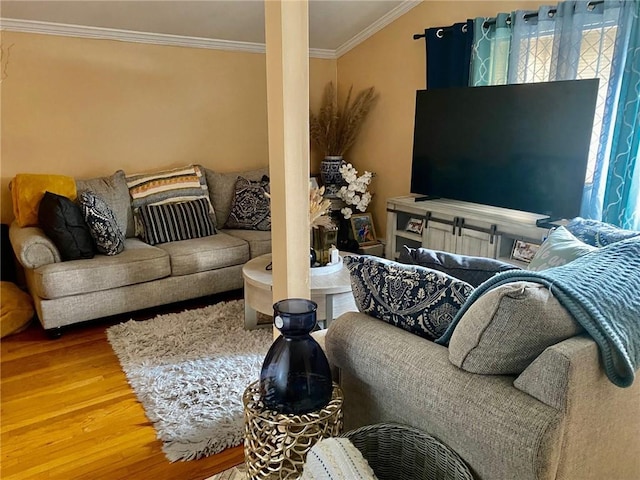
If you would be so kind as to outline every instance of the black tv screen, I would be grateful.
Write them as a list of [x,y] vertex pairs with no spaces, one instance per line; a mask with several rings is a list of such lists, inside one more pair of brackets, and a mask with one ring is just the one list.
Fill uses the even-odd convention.
[[599,80],[584,80],[478,87],[417,90],[416,102],[411,187],[412,193],[502,207],[560,218],[572,218],[579,214],[585,178]]

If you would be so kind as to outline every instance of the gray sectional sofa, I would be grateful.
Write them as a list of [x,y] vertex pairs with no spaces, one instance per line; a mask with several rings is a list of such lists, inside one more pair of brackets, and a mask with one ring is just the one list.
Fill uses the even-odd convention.
[[[63,262],[55,244],[37,227],[20,227],[14,222],[10,228],[10,240],[18,260],[24,269],[27,287],[34,300],[37,314],[44,329],[54,336],[60,332],[60,327],[103,317],[242,288],[242,267],[250,258],[271,252],[271,233],[267,231],[218,229],[217,235],[161,244],[152,246],[135,237],[130,196],[123,171],[107,177],[76,181],[78,190],[89,189],[101,195],[113,210],[121,230],[126,233],[124,252],[114,256],[96,254],[94,258],[68,261]],[[210,198],[216,214],[217,226],[224,225],[229,215],[238,174],[253,181],[269,173],[267,168],[244,172],[220,173],[205,169]]]
[[[362,312],[347,312],[332,322],[324,337],[324,346],[331,364],[338,369],[344,396],[344,421],[346,431],[365,425],[392,422],[409,425],[429,433],[456,451],[469,466],[477,479],[492,480],[615,480],[634,480],[640,478],[640,379],[627,388],[617,387],[607,376],[598,346],[573,319],[557,298],[557,293],[538,283],[516,282],[504,284],[483,294],[466,311],[453,332],[448,348]],[[371,291],[383,282],[368,277],[368,288],[359,287],[359,291]],[[392,276],[396,281],[402,272],[399,266]]]

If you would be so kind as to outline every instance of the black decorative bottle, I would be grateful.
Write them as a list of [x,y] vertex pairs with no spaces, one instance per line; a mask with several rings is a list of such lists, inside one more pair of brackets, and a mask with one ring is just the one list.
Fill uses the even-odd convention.
[[260,376],[260,392],[265,406],[280,413],[293,414],[307,413],[322,408],[329,403],[332,393],[332,379],[328,361],[319,344],[311,337],[310,333],[316,325],[317,304],[311,300],[294,298],[280,301],[274,304],[274,324],[282,334],[273,344],[265,357]]

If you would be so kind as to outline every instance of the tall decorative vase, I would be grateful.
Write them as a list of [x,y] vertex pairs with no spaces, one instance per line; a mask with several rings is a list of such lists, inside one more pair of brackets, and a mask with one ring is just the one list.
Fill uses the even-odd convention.
[[282,334],[272,345],[265,358],[260,375],[260,393],[266,407],[277,412],[288,414],[302,414],[317,410],[327,405],[331,398],[333,385],[328,361],[319,344],[311,337],[310,333],[316,325],[317,304],[311,300],[294,298],[280,301],[274,304],[274,324]]
[[325,188],[325,194],[329,196],[335,196],[340,187],[344,185],[344,180],[339,170],[341,166],[345,163],[342,156],[326,156],[322,161],[320,170],[321,180]]

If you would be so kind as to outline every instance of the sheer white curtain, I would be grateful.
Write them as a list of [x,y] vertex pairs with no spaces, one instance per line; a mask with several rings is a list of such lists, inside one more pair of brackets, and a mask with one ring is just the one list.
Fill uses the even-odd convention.
[[565,1],[554,7],[544,6],[537,11],[516,11],[511,14],[512,27],[511,50],[509,57],[508,83],[519,83],[596,78],[600,81],[583,198],[582,216],[600,219],[603,215],[603,202],[611,148],[611,142],[620,87],[622,69],[620,63],[625,56],[629,33],[629,16],[634,5],[620,0],[589,1]]

